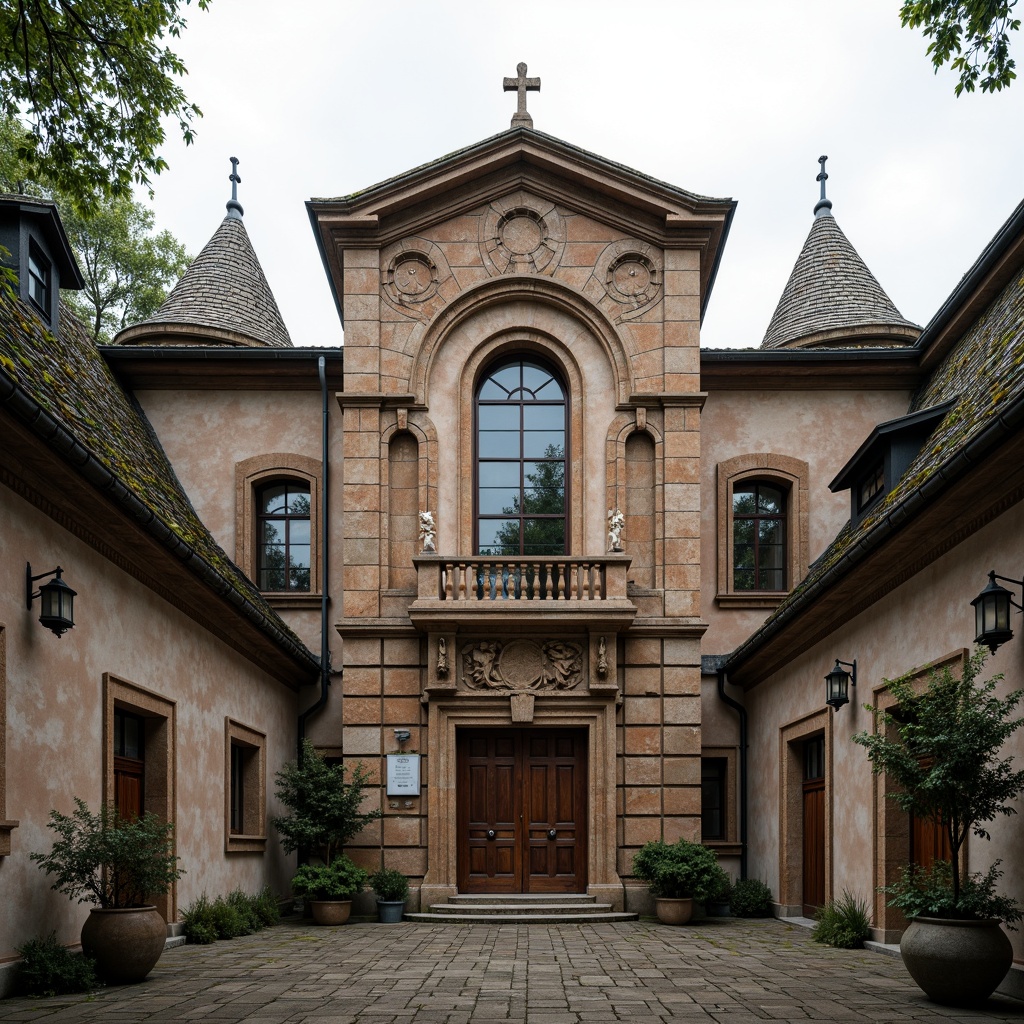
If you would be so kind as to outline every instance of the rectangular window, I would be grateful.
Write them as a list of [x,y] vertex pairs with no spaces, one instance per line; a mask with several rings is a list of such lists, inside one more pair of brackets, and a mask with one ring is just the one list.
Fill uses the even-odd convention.
[[863,511],[883,492],[885,487],[884,462],[878,464],[875,468],[861,484],[858,491],[858,510]]
[[30,299],[49,320],[50,317],[51,277],[51,270],[49,262],[35,243],[30,241],[28,263],[28,294]]
[[225,846],[226,852],[246,852],[263,851],[266,843],[266,805],[265,776],[266,738],[264,734],[229,718],[226,720],[225,795],[226,839]]
[[725,841],[728,837],[727,798],[728,763],[727,758],[701,758],[701,785],[702,841]]

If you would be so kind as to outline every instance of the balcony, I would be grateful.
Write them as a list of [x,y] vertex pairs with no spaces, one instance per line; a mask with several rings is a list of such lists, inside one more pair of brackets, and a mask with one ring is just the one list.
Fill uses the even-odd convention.
[[627,596],[627,572],[632,559],[626,554],[610,554],[597,557],[457,557],[424,554],[413,559],[417,572],[417,595],[408,612],[414,623],[424,631],[463,630],[478,627],[513,633],[567,629],[605,629],[617,632],[628,627],[638,610]]

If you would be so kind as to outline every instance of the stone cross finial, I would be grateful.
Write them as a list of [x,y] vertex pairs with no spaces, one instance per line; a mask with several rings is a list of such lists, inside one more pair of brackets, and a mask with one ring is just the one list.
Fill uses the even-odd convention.
[[517,66],[517,78],[504,77],[504,91],[517,91],[518,95],[517,113],[511,118],[511,127],[523,126],[533,128],[533,119],[527,111],[526,96],[526,91],[539,91],[541,87],[540,77],[526,78],[527,63],[520,62]]
[[821,155],[818,160],[821,168],[820,172],[816,178],[821,184],[819,201],[814,208],[814,214],[816,218],[821,217],[831,216],[832,202],[826,198],[826,182],[829,176],[825,170],[825,164],[828,158],[827,155]]
[[229,178],[232,184],[232,192],[231,199],[227,204],[228,217],[234,219],[241,219],[244,212],[242,207],[237,198],[237,186],[241,181],[240,177],[237,173],[237,167],[239,162],[238,158],[230,157],[230,161],[232,165],[232,172]]

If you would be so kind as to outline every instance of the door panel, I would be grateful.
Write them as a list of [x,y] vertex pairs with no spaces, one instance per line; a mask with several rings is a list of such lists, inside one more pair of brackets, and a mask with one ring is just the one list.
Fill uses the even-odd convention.
[[580,892],[586,890],[586,733],[582,730],[508,730],[459,730],[457,734],[458,814],[458,885],[461,892]]

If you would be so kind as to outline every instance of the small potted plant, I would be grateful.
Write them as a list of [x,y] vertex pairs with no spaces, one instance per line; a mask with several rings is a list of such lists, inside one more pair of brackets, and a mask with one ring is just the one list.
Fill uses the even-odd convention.
[[367,877],[366,871],[356,865],[344,853],[334,857],[329,865],[321,864],[308,864],[300,866],[292,880],[292,891],[310,902],[314,921],[322,925],[342,925],[350,918],[353,897],[363,890]]
[[58,835],[49,854],[33,853],[29,856],[48,874],[56,875],[52,888],[82,903],[95,902],[81,933],[82,952],[95,960],[98,974],[109,983],[129,983],[143,980],[156,964],[164,948],[167,927],[151,900],[166,894],[181,874],[173,848],[173,825],[148,812],[140,817],[122,818],[115,807],[104,805],[98,813],[92,813],[83,800],[75,798],[75,809],[70,816],[51,809],[48,826]]
[[933,1001],[953,1005],[968,1005],[985,1000],[1005,976],[1012,963],[1012,945],[1000,927],[1000,919],[1010,927],[1023,916],[1015,901],[995,892],[1000,873],[998,860],[983,874],[962,875],[960,853],[971,832],[981,839],[989,839],[986,825],[998,815],[1014,814],[1012,802],[1024,787],[1024,770],[1011,770],[1012,757],[999,757],[1006,740],[1024,724],[1024,718],[1014,716],[1024,694],[1019,688],[1000,698],[994,693],[999,676],[977,683],[986,655],[980,646],[956,675],[947,667],[932,673],[925,691],[918,694],[907,677],[887,683],[899,706],[900,716],[866,705],[875,717],[875,732],[855,734],[854,741],[866,747],[874,774],[883,772],[900,787],[890,795],[900,808],[923,820],[935,820],[945,831],[951,853],[950,862],[938,861],[928,869],[908,865],[900,881],[881,890],[891,897],[889,905],[900,908],[911,922],[900,943],[902,957],[911,976]]
[[728,874],[718,865],[714,881],[705,901],[705,913],[711,917],[723,917],[729,915],[732,884]]
[[773,893],[769,886],[762,880],[754,878],[739,879],[733,884],[730,899],[730,908],[733,915],[737,917],[768,917],[772,915],[773,899]]
[[409,894],[408,880],[403,873],[394,869],[382,868],[369,877],[369,884],[376,895],[379,923],[397,923],[402,920],[405,904]]
[[633,860],[633,872],[636,877],[648,883],[652,895],[655,899],[657,917],[664,924],[683,925],[691,919],[694,900],[705,902],[717,881],[718,864],[714,852],[700,844],[680,839],[676,843],[668,844],[660,840],[648,842],[638,851]]

